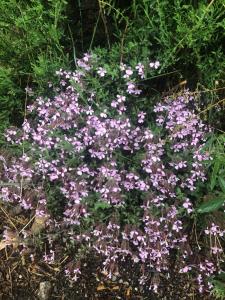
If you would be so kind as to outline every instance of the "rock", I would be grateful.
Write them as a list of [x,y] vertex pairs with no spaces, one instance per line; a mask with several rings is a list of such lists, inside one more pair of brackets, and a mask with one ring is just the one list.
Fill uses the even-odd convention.
[[41,282],[39,286],[39,290],[38,295],[39,300],[48,300],[50,296],[51,290],[52,286],[51,288],[51,283],[48,281],[43,281],[45,282]]

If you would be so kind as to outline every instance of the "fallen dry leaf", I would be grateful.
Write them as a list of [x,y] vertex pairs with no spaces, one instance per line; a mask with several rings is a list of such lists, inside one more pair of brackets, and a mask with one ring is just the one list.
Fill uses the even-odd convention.
[[4,232],[4,238],[1,242],[0,240],[0,250],[2,250],[8,245],[12,245],[15,250],[19,245],[21,242],[21,240],[17,233],[14,231],[12,231],[8,229],[7,228]]
[[47,216],[36,216],[31,228],[31,233],[33,234],[37,234],[41,232],[45,227],[46,226],[46,222],[48,218]]
[[7,244],[6,240],[2,240],[1,242],[0,240],[0,251],[6,247],[7,245]]
[[97,290],[98,291],[102,291],[107,289],[102,283],[98,285]]
[[114,290],[119,290],[121,288],[119,286],[115,286],[110,289]]
[[130,286],[126,291],[126,297],[130,297],[131,295],[132,288]]

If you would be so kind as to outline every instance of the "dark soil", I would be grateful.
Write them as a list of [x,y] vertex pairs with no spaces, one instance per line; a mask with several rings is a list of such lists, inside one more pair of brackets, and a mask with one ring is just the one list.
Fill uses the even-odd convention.
[[98,268],[98,260],[92,257],[87,258],[86,263],[87,264],[86,271],[81,278],[76,283],[72,284],[66,280],[62,273],[55,266],[49,267],[47,264],[35,262],[28,262],[25,257],[13,256],[11,250],[1,251],[0,272],[0,300],[12,299],[21,300],[29,300],[38,299],[39,283],[45,281],[49,281],[52,286],[51,295],[48,300],[58,299],[79,300],[114,300],[118,299],[127,300],[158,300],[162,299],[169,300],[182,300],[186,299],[207,300],[212,300],[212,298],[202,297],[193,293],[188,285],[188,280],[185,284],[180,278],[174,278],[169,285],[166,281],[164,286],[162,281],[160,288],[160,297],[153,296],[149,291],[143,291],[137,284],[137,276],[135,276],[135,270],[131,269],[129,274],[128,272],[123,277],[111,282],[105,279],[104,275],[97,272]]
[[[34,241],[24,249],[20,244],[9,245],[0,248],[0,300],[6,300],[10,299],[21,300],[29,300],[38,299],[39,286],[41,282],[47,281],[51,283],[51,295],[48,300],[53,300],[57,299],[66,300],[114,300],[118,299],[125,300],[206,300],[214,300],[206,296],[200,296],[195,294],[188,278],[184,281],[184,277],[177,275],[175,262],[173,263],[174,275],[169,279],[160,275],[152,274],[150,281],[157,281],[159,288],[159,296],[153,295],[147,288],[143,289],[139,284],[138,280],[141,274],[139,268],[134,266],[129,260],[125,262],[121,261],[119,265],[119,272],[120,276],[113,276],[110,282],[100,270],[102,263],[101,259],[93,253],[87,255],[81,261],[81,267],[82,275],[77,282],[71,283],[64,275],[63,269],[70,261],[69,255],[61,248],[61,256],[60,263],[50,265],[44,262],[42,254],[39,249],[45,247],[37,235]],[[1,236],[5,228],[20,231],[31,219],[30,215],[25,216],[5,206],[0,201],[0,244],[2,240]],[[32,262],[30,255],[34,253],[34,258]]]

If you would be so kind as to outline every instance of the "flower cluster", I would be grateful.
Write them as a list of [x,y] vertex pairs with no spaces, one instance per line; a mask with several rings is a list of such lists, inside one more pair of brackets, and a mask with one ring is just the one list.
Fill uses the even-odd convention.
[[[109,75],[105,68],[99,66],[90,54],[87,54],[77,62],[78,68],[74,73],[61,70],[56,73],[60,78],[60,90],[56,89],[56,95],[51,98],[40,97],[27,109],[34,116],[24,121],[22,130],[9,129],[5,136],[9,143],[20,145],[23,149],[23,153],[8,164],[2,157],[1,161],[4,166],[2,181],[10,184],[0,190],[4,201],[20,205],[24,210],[34,210],[37,216],[49,217],[50,212],[47,208],[49,199],[47,186],[54,188],[59,187],[60,196],[64,201],[61,215],[51,218],[48,222],[49,226],[61,227],[75,230],[68,236],[79,245],[86,244],[87,248],[94,250],[104,259],[103,266],[109,277],[119,272],[118,260],[129,258],[143,270],[139,283],[146,284],[150,278],[150,272],[170,274],[171,253],[175,251],[179,253],[181,267],[179,273],[184,274],[198,268],[197,264],[190,263],[193,253],[188,243],[190,237],[184,221],[194,210],[194,200],[192,194],[198,183],[206,180],[203,163],[211,158],[203,150],[207,129],[192,108],[193,99],[187,90],[180,96],[167,98],[155,106],[156,124],[150,127],[146,121],[148,117],[146,112],[138,109],[135,120],[129,116],[128,105],[142,92],[134,78],[145,76],[145,67],[140,63],[133,68],[124,64],[119,65],[120,75],[124,85],[111,93],[105,102],[109,105],[100,105],[95,90],[86,83],[88,76],[98,77],[100,81]],[[113,216],[106,223],[95,220],[91,230],[81,226],[88,218],[92,218],[91,198],[95,197],[111,209]],[[126,212],[129,197],[133,197],[133,206],[138,208],[137,224],[119,222],[118,215],[122,210]],[[74,266],[66,269],[66,275],[76,280],[80,275],[79,263]],[[196,278],[200,291],[204,289],[204,277],[199,273]],[[56,258],[52,249],[50,255],[45,254],[44,259],[51,262]],[[149,284],[150,289],[157,292],[157,283]],[[150,63],[151,68],[159,68],[159,62]],[[219,251],[212,250],[211,256],[218,255]],[[212,227],[205,232],[214,234]],[[209,263],[204,267],[209,269]],[[212,270],[216,271],[214,264]]]

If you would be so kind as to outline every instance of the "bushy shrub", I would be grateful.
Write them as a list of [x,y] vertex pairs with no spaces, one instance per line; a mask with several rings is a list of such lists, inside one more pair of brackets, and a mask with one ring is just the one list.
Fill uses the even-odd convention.
[[[198,98],[199,104],[203,107],[214,104],[220,99],[224,99],[224,77],[225,55],[223,46],[225,39],[224,30],[225,26],[224,19],[224,4],[222,0],[208,2],[203,0],[199,1],[183,1],[179,0],[173,1],[166,0],[160,1],[137,0],[133,1],[121,1],[110,0],[106,1],[99,1],[105,14],[109,24],[114,23],[114,27],[113,36],[116,36],[117,51],[121,57],[125,58],[129,61],[135,58],[144,59],[145,55],[157,56],[162,63],[159,74],[162,74],[157,78],[151,78],[150,84],[155,90],[163,92],[173,89],[177,84],[186,82],[186,87],[192,90],[207,91],[207,94],[201,92]],[[209,121],[216,127],[224,130],[223,123],[223,113],[219,113],[214,109],[210,109],[205,111],[205,118]]]
[[[117,1],[113,0],[103,1],[45,1],[41,0],[27,1],[3,0],[0,4],[1,29],[0,34],[0,50],[1,68],[0,73],[1,81],[4,81],[4,89],[0,88],[0,105],[2,130],[9,124],[17,125],[21,123],[25,99],[24,89],[27,85],[36,86],[37,95],[42,93],[55,70],[61,67],[66,68],[76,59],[76,54],[96,46],[100,46],[113,49],[109,56],[125,58],[129,61],[145,59],[146,55],[156,56],[163,62],[159,75],[165,74],[156,79],[154,89],[161,91],[172,87],[181,81],[187,80],[187,86],[191,88],[197,88],[201,90],[212,89],[207,97],[201,97],[203,106],[216,101],[219,97],[223,97],[224,75],[224,50],[222,46],[224,42],[224,11],[223,0],[208,3],[202,0],[195,3],[190,1],[183,5],[183,1],[178,0],[173,2],[167,0],[159,1],[140,0],[136,1]],[[217,122],[217,114],[210,114],[210,119]]]
[[3,129],[9,125],[7,124],[20,125],[23,118],[25,98],[24,88],[28,85],[31,86],[36,86],[36,91],[40,93],[57,69],[68,64],[68,58],[63,50],[62,42],[68,38],[63,36],[64,32],[63,24],[66,18],[65,13],[66,1],[44,1],[40,0],[30,1],[19,1],[13,0],[7,1],[3,0],[0,4],[0,61],[1,59],[0,74],[1,83],[0,90],[0,116],[1,120],[0,133],[2,138]]
[[[1,180],[3,184],[1,191],[3,202],[18,205],[25,211],[33,212],[36,222],[45,226],[48,237],[48,247],[43,258],[46,262],[53,263],[58,260],[57,244],[65,245],[74,252],[75,259],[65,266],[65,275],[74,281],[78,280],[82,270],[78,253],[94,251],[103,259],[102,271],[110,278],[120,273],[120,262],[129,260],[132,265],[138,265],[140,272],[139,283],[158,294],[162,278],[169,278],[174,273],[191,281],[195,289],[202,293],[208,292],[211,286],[207,279],[220,270],[223,252],[220,240],[225,232],[216,224],[208,222],[200,228],[196,228],[196,216],[200,193],[206,180],[205,163],[210,160],[210,155],[204,149],[209,130],[194,111],[194,97],[187,91],[175,97],[169,97],[154,105],[149,102],[149,110],[142,111],[142,102],[147,100],[141,96],[141,87],[139,83],[149,74],[154,74],[160,65],[158,61],[142,63],[135,65],[120,64],[116,65],[103,64],[95,54],[87,54],[77,61],[77,69],[73,71],[57,71],[60,81],[60,86],[50,85],[49,97],[39,97],[27,108],[31,118],[24,120],[22,129],[10,128],[6,135],[7,141],[19,149],[20,153],[13,159],[1,157],[2,169]],[[28,247],[25,239],[31,234],[37,231],[37,226],[30,229],[25,228],[20,232],[25,238],[21,243],[24,248]],[[10,234],[6,229],[4,236],[6,243],[11,244]],[[206,240],[210,240],[209,248],[202,246]]]
[[224,74],[223,67],[225,62],[224,57],[224,50],[222,46],[224,39],[224,16],[223,1],[212,2],[208,3],[203,0],[193,3],[193,1],[188,1],[184,4],[181,0],[172,1],[167,0],[159,1],[138,0],[122,5],[116,1],[99,1],[108,15],[113,16],[117,30],[116,32],[121,42],[123,36],[123,50],[125,55],[130,53],[133,57],[137,55],[145,55],[146,50],[153,55],[157,54],[164,68],[170,68],[178,70],[188,81],[190,85],[194,86],[198,83],[208,88],[215,87],[215,81],[220,79],[223,86],[224,80]]

